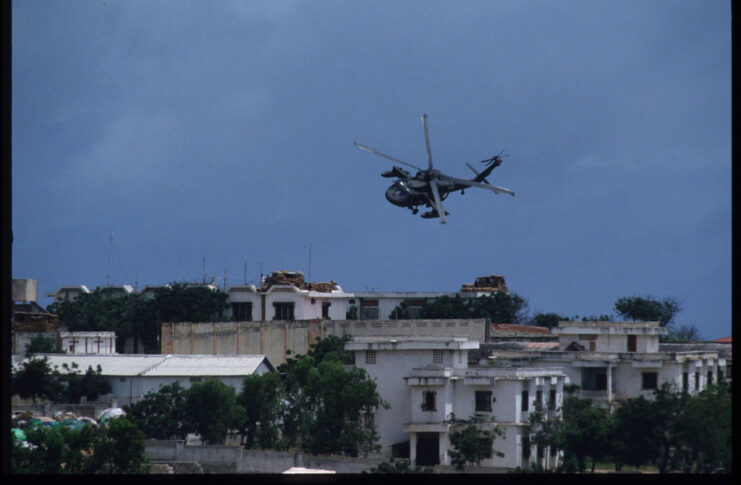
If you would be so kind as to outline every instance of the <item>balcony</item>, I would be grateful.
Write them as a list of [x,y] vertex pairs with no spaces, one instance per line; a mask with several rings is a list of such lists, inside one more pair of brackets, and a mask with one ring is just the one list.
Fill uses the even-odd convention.
[[[608,394],[607,390],[586,390],[582,389],[580,392],[580,398],[586,398],[596,400],[604,401],[608,401]],[[612,391],[610,400],[615,400],[615,391]]]

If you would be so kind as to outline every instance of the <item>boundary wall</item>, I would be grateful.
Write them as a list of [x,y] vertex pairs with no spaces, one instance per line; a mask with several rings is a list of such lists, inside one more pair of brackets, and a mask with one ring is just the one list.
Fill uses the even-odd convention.
[[285,362],[289,355],[306,354],[318,337],[351,335],[355,337],[383,336],[416,337],[426,337],[465,336],[472,340],[486,342],[489,338],[489,325],[486,319],[470,319],[420,320],[341,320],[258,321],[250,322],[162,323],[161,328],[161,354],[209,355],[238,355],[242,354],[265,355],[275,367]]
[[145,444],[147,455],[155,463],[191,462],[200,464],[204,471],[215,473],[281,473],[295,466],[332,470],[338,473],[356,473],[376,467],[389,458],[380,456],[354,457],[331,455],[311,455],[294,452],[283,452],[271,450],[255,450],[245,449],[239,446],[209,445],[187,446],[183,440],[147,440]]

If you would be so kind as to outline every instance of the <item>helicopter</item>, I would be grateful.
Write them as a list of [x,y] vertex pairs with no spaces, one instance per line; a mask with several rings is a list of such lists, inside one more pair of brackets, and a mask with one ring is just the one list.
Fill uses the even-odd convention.
[[480,172],[467,162],[466,165],[477,175],[472,179],[462,179],[449,176],[442,173],[433,167],[426,113],[422,114],[421,118],[424,132],[427,156],[428,168],[424,169],[382,153],[372,148],[353,142],[355,146],[362,150],[366,151],[417,170],[413,177],[410,172],[401,167],[393,166],[392,170],[382,172],[381,175],[386,178],[395,177],[399,179],[386,190],[385,197],[391,204],[411,209],[413,214],[417,214],[421,205],[432,209],[421,214],[421,218],[439,218],[442,225],[446,223],[446,215],[450,214],[443,209],[442,202],[451,193],[460,190],[462,195],[467,187],[477,187],[493,191],[495,194],[506,193],[515,196],[514,192],[506,188],[491,185],[486,178],[493,170],[502,163],[501,153],[481,162],[487,166]]

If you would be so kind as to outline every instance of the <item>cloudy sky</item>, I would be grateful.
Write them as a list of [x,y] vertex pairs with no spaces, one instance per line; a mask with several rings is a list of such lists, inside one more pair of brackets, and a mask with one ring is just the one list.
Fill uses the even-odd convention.
[[[528,299],[530,312],[556,312],[566,316],[614,313],[613,303],[622,296],[674,297],[682,303],[677,323],[696,325],[707,339],[731,334],[731,9],[729,1],[307,1],[13,1],[13,277],[38,279],[40,297],[62,285],[149,284],[202,280],[204,274],[227,286],[257,281],[260,270],[299,269],[316,281],[336,280],[347,291],[454,291],[481,275],[504,274],[510,290]],[[427,113],[435,168],[459,178],[472,176],[467,166],[503,151],[508,155],[488,180],[516,191],[515,197],[474,189],[447,198],[448,224],[423,219],[385,201],[384,192],[392,180],[379,177],[392,163],[353,147],[354,140],[416,165],[426,165],[421,113]]]

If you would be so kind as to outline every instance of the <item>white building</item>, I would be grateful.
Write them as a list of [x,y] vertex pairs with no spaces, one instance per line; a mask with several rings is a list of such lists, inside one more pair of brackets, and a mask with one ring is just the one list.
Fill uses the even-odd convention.
[[[411,315],[416,317],[425,303],[441,296],[453,297],[458,294],[464,298],[475,298],[497,292],[509,293],[502,275],[478,277],[474,283],[462,284],[460,291],[436,292],[346,292],[335,282],[305,282],[303,273],[294,271],[276,271],[261,283],[261,287],[249,284],[232,286],[227,289],[228,307],[223,316],[227,320],[243,321],[340,320],[351,319],[384,320],[402,303],[406,304]],[[167,288],[171,285],[147,285],[141,290],[136,290],[129,285],[101,287],[112,295],[139,293],[148,298],[153,298],[157,289]],[[74,301],[79,295],[91,292],[85,285],[60,287],[56,292],[46,293],[48,297],[60,300],[67,298]],[[215,290],[219,288],[213,284],[198,284]]]
[[61,331],[59,335],[62,350],[68,354],[116,354],[116,335],[114,331],[98,332],[67,332]]
[[468,419],[475,415],[481,416],[486,422],[478,425],[481,429],[497,427],[503,430],[505,435],[494,440],[493,449],[504,452],[504,457],[493,456],[480,462],[482,466],[510,469],[537,461],[545,467],[555,466],[555,455],[551,455],[550,450],[536,450],[528,444],[529,412],[542,406],[553,406],[554,411],[561,406],[565,374],[557,368],[511,368],[487,366],[468,366],[468,351],[478,348],[479,342],[460,337],[398,338],[365,337],[352,339],[344,348],[355,352],[355,365],[364,369],[376,380],[378,393],[391,405],[389,409],[378,409],[372,417],[384,451],[397,456],[404,456],[404,443],[408,441],[408,454],[413,465],[451,465],[448,453],[450,446],[449,435],[464,425],[450,421],[453,416],[458,419]]
[[242,381],[246,376],[274,371],[272,364],[262,355],[216,356],[204,355],[146,355],[138,354],[116,355],[77,355],[45,354],[52,368],[57,367],[62,371],[64,363],[70,367],[76,363],[80,372],[84,373],[89,367],[96,369],[99,364],[102,370],[101,375],[106,378],[111,386],[111,393],[119,406],[127,405],[141,399],[146,393],[158,391],[162,386],[177,382],[187,390],[193,382],[199,382],[206,378],[214,378],[235,388],[238,393],[241,389]]
[[559,322],[553,333],[559,336],[558,348],[551,350],[530,350],[524,346],[513,350],[511,344],[491,351],[489,359],[498,363],[528,367],[550,367],[562,369],[567,375],[567,383],[580,386],[579,395],[593,399],[610,409],[613,404],[625,399],[640,396],[651,398],[654,390],[667,382],[676,390],[682,390],[692,393],[706,388],[708,384],[717,381],[719,374],[725,367],[725,361],[719,358],[717,352],[692,350],[686,351],[659,343],[659,337],[668,332],[656,322],[607,322],[603,321],[573,322]]

